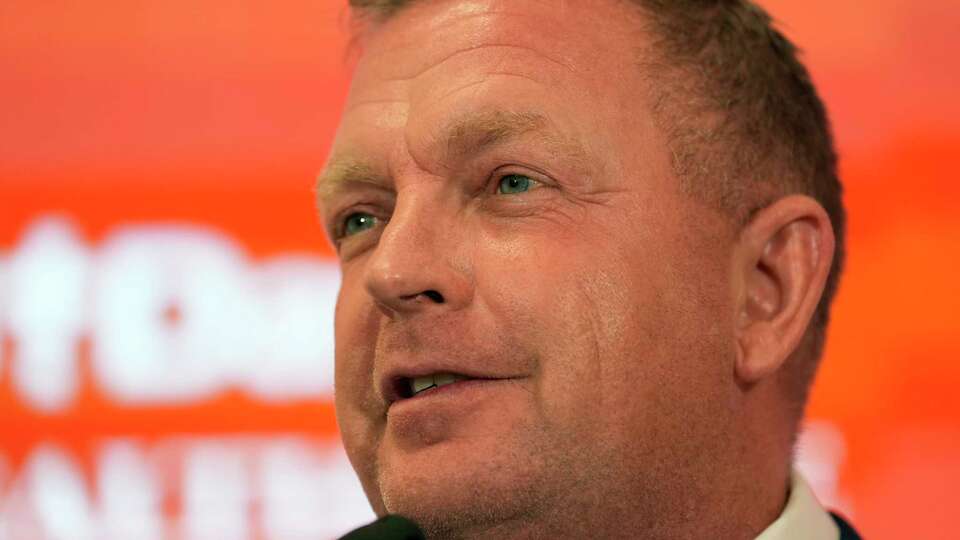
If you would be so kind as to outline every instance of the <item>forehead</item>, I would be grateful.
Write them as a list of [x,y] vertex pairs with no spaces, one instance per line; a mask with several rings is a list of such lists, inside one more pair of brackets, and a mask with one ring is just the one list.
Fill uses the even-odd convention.
[[[366,106],[395,104],[407,108],[439,103],[454,92],[483,84],[496,77],[515,78],[509,83],[522,87],[522,79],[560,91],[576,86],[576,91],[598,93],[637,72],[637,56],[641,48],[636,11],[615,1],[574,2],[551,0],[481,0],[437,1],[423,0],[404,10],[363,37],[363,55],[355,73],[345,117],[355,110]],[[378,115],[386,126],[403,123],[410,111],[381,108]]]
[[502,48],[522,61],[524,48],[540,61],[553,62],[556,66],[584,74],[603,72],[628,53],[624,48],[637,49],[637,11],[612,0],[593,0],[589,2],[571,2],[560,0],[426,0],[417,3],[366,34],[363,40],[365,52],[362,68],[357,72],[357,80],[362,81],[368,75],[404,80],[414,78],[459,55],[471,56],[482,49]]
[[466,141],[481,140],[488,135],[525,133],[546,150],[576,149],[578,156],[608,157],[608,165],[619,168],[623,155],[654,164],[650,140],[656,130],[644,104],[642,86],[646,83],[638,62],[645,46],[639,11],[618,0],[599,0],[588,2],[556,0],[421,0],[362,36],[362,54],[328,163],[317,184],[321,202],[341,178],[367,178],[379,185],[397,176],[398,162],[407,161],[426,169],[446,167],[442,160],[455,153],[437,151],[456,139],[460,129]]

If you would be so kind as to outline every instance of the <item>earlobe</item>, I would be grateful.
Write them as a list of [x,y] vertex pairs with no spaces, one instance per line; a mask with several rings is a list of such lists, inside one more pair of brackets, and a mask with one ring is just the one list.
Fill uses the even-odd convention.
[[807,196],[793,195],[779,200],[762,210],[744,227],[739,240],[736,273],[740,290],[736,291],[737,305],[737,346],[736,377],[741,383],[753,384],[777,371],[800,343],[822,294],[833,256],[834,238],[829,218],[820,204]]

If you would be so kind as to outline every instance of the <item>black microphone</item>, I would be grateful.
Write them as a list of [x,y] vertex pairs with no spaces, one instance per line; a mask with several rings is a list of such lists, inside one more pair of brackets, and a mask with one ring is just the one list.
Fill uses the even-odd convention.
[[426,540],[424,534],[416,524],[408,519],[394,515],[388,515],[370,524],[355,530],[340,538],[339,540]]

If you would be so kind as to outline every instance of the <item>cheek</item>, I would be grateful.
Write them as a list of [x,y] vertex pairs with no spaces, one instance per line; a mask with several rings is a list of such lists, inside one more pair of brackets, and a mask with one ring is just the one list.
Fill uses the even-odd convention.
[[335,324],[335,402],[337,419],[343,445],[367,496],[374,510],[380,515],[385,512],[377,481],[379,463],[375,457],[383,435],[383,426],[376,421],[370,411],[370,405],[375,398],[373,382],[373,363],[377,332],[376,310],[372,308],[365,290],[350,274],[345,273],[336,309]]
[[580,437],[601,432],[634,434],[657,420],[651,416],[671,414],[670,404],[711,389],[698,386],[716,383],[722,371],[720,362],[708,365],[705,359],[721,359],[716,350],[717,320],[723,308],[718,294],[721,282],[706,262],[696,262],[681,242],[661,226],[638,230],[617,229],[601,238],[593,238],[580,229],[579,236],[529,235],[503,250],[495,265],[478,272],[478,276],[497,276],[496,282],[480,284],[492,299],[493,309],[516,343],[537,363],[537,399],[543,419]]
[[[711,244],[687,239],[681,224],[650,236],[630,252],[624,253],[621,276],[613,281],[623,284],[621,297],[609,286],[607,309],[625,311],[614,352],[609,353],[601,378],[623,406],[620,411],[613,403],[615,398],[611,396],[609,409],[622,417],[629,417],[634,426],[649,430],[678,448],[690,439],[689,431],[704,422],[724,416],[720,411],[728,406],[732,371],[732,344],[731,315],[723,244],[719,239]],[[644,444],[629,441],[631,434],[624,431],[624,444]],[[700,432],[707,433],[713,429],[701,426]]]
[[338,300],[335,318],[335,402],[338,421],[348,452],[359,451],[372,445],[375,432],[369,413],[370,401],[375,398],[372,376],[377,327],[375,319],[364,289],[351,282],[350,278],[345,277]]
[[338,299],[335,314],[335,349],[336,369],[335,373],[336,397],[348,401],[354,400],[364,383],[364,373],[369,377],[372,365],[372,345],[376,339],[376,328],[369,323],[369,302],[364,291],[352,277],[345,276]]
[[599,300],[610,301],[608,290],[619,290],[615,276],[609,276],[602,261],[605,255],[592,244],[558,236],[529,234],[509,245],[500,242],[496,256],[491,252],[477,259],[486,261],[484,269],[478,269],[478,288],[505,339],[534,363],[534,388],[537,411],[543,423],[569,435],[580,435],[592,422],[592,414],[584,414],[586,407],[592,406],[596,388],[592,382],[597,380],[604,345],[618,342],[623,326],[623,309],[610,309]]

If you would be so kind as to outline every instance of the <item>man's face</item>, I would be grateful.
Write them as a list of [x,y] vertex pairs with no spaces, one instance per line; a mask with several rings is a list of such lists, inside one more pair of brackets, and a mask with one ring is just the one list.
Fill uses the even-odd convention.
[[[368,35],[330,162],[318,188],[325,219],[338,241],[344,279],[336,313],[336,405],[345,446],[375,510],[408,515],[436,531],[489,530],[556,518],[572,507],[588,513],[590,506],[655,507],[684,485],[685,478],[709,466],[710,449],[722,442],[729,420],[734,351],[728,253],[734,234],[724,220],[680,191],[665,141],[651,117],[644,74],[639,62],[645,40],[637,12],[618,2],[480,1],[421,2]],[[436,373],[444,385],[412,396],[411,385],[430,386]]]

